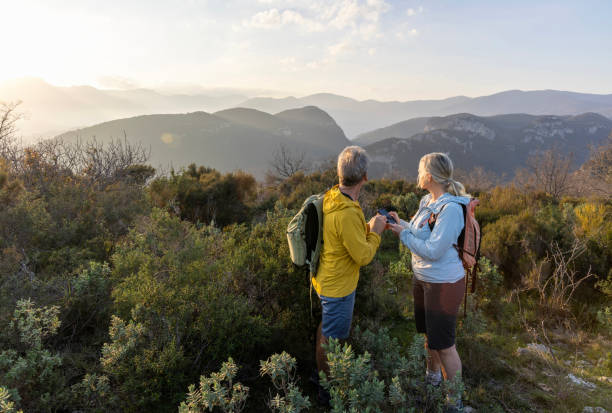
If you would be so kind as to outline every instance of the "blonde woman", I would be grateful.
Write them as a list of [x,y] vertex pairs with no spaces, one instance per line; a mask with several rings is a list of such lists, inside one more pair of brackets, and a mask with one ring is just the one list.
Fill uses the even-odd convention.
[[[430,192],[421,199],[418,211],[409,222],[400,220],[396,213],[390,213],[399,224],[388,224],[390,228],[410,250],[412,254],[414,309],[417,331],[426,335],[428,352],[426,376],[426,382],[435,386],[441,385],[442,377],[447,381],[461,375],[461,361],[455,346],[455,335],[457,314],[466,288],[464,269],[455,246],[465,221],[461,204],[468,205],[470,199],[462,184],[453,179],[453,164],[448,155],[441,153],[430,153],[420,159],[418,174],[418,186]],[[451,395],[447,412],[459,412],[464,411],[460,395]]]

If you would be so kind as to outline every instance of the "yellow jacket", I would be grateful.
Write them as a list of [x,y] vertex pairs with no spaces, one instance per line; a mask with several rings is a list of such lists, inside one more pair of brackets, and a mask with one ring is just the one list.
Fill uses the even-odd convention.
[[312,279],[313,285],[318,294],[329,297],[343,297],[351,293],[356,289],[359,277],[359,268],[371,262],[380,244],[380,236],[373,232],[369,232],[362,210],[358,202],[352,200],[340,192],[338,184],[326,193],[323,202],[323,244],[316,277]]

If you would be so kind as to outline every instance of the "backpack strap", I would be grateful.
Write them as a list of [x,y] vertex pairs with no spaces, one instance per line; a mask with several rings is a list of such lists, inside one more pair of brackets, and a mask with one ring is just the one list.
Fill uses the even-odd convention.
[[[462,241],[465,235],[465,221],[467,214],[467,210],[465,204],[457,203],[462,207],[464,226],[460,233],[458,238],[457,243],[453,244],[453,246],[460,255],[461,251],[460,245],[464,244]],[[431,213],[427,223],[429,227],[431,232],[432,232],[434,228],[437,221],[437,218],[441,213],[447,204],[454,201],[449,201],[443,205],[440,209],[440,211],[436,214]]]

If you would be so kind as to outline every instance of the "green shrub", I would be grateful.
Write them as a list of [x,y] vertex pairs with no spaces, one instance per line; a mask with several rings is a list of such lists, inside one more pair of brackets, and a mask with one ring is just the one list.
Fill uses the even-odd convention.
[[[115,285],[113,294],[119,317],[114,317],[111,327],[111,343],[107,344],[103,353],[103,365],[110,378],[122,388],[121,394],[130,395],[133,407],[162,410],[180,400],[183,390],[194,377],[194,373],[206,369],[231,355],[249,360],[257,356],[257,349],[266,345],[269,335],[265,319],[253,309],[252,300],[247,297],[248,290],[236,289],[237,279],[232,275],[236,267],[224,257],[230,254],[224,247],[224,234],[210,227],[196,229],[194,225],[160,210],[156,210],[130,233],[113,256]],[[114,353],[122,356],[117,358],[111,357]]]
[[392,204],[397,210],[401,218],[408,220],[417,212],[420,200],[415,193],[411,192],[395,196],[391,199]]
[[185,169],[177,173],[173,170],[169,177],[161,177],[152,182],[150,186],[149,195],[154,205],[159,208],[163,208],[176,213],[183,219],[187,219],[195,223],[214,224],[224,226],[238,222],[248,222],[251,216],[250,205],[255,197],[257,189],[255,180],[251,175],[241,172],[223,174],[211,168],[191,164]]
[[59,354],[53,353],[43,345],[45,340],[56,333],[60,325],[58,314],[60,309],[56,306],[46,307],[36,307],[31,300],[18,300],[12,319],[4,333],[4,339],[10,343],[10,348],[0,352],[0,383],[7,387],[13,398],[27,411],[54,410],[62,406],[66,396],[65,380],[60,369],[62,364],[62,358]]
[[329,370],[329,377],[323,371],[319,372],[321,385],[330,392],[332,412],[341,412],[345,411],[356,412],[367,411],[380,412],[385,403],[385,385],[383,381],[377,378],[377,375],[371,364],[371,355],[367,352],[356,356],[351,346],[347,344],[341,345],[337,339],[331,339],[324,347],[327,355]]
[[110,411],[119,411],[119,398],[112,387],[108,376],[93,374],[86,374],[82,381],[73,385],[71,388],[72,393],[71,408],[94,413],[102,413]]
[[277,392],[274,398],[269,401],[269,406],[272,411],[277,411],[280,413],[297,413],[310,407],[310,401],[301,392],[296,383],[296,368],[297,364],[296,359],[292,357],[285,351],[280,354],[275,354],[271,356],[265,361],[260,361],[260,376],[269,376]]
[[181,403],[179,410],[180,413],[202,413],[207,410],[211,411],[216,407],[226,413],[237,413],[242,411],[245,405],[250,389],[239,382],[233,383],[238,369],[231,356],[222,366],[219,372],[214,372],[209,377],[201,376],[198,388],[190,384],[186,401]]
[[0,387],[0,413],[23,413],[22,410],[18,410],[15,408],[15,404],[11,399],[11,395],[9,391],[4,387]]

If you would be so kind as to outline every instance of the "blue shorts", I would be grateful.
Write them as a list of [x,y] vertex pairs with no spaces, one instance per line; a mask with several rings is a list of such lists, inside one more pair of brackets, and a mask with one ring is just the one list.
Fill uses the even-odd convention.
[[322,334],[327,338],[345,339],[349,337],[355,300],[355,290],[352,293],[344,297],[327,297],[319,294],[322,307]]

